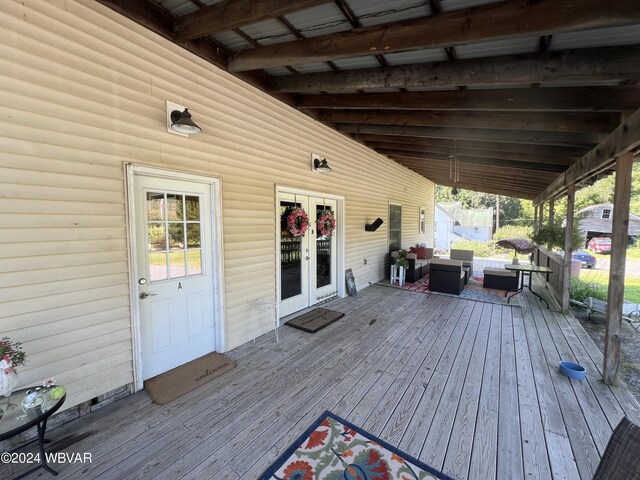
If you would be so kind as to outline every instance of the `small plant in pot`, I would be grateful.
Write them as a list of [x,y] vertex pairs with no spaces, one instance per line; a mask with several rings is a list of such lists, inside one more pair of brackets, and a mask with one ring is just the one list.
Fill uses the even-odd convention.
[[395,260],[395,265],[399,267],[403,267],[406,269],[408,268],[409,264],[407,257],[408,252],[405,250],[400,250],[397,252],[397,256]]

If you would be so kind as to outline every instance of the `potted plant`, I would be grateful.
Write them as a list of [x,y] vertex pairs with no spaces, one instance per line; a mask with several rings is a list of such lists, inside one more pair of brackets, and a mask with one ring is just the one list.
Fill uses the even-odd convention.
[[[532,239],[535,243],[541,246],[548,246],[551,250],[556,249],[563,250],[565,245],[565,236],[566,228],[562,223],[562,219],[555,219],[553,223],[548,223],[543,225],[533,234]],[[584,238],[579,226],[579,222],[573,221],[572,248],[574,250],[580,249],[584,243]]]
[[26,359],[26,355],[22,349],[22,342],[13,342],[10,338],[5,336],[0,341],[0,396],[9,396],[17,384],[17,374],[14,368],[24,364]]
[[407,269],[409,265],[409,263],[407,257],[408,252],[405,250],[400,250],[397,252],[397,256],[395,260],[395,265],[402,268]]

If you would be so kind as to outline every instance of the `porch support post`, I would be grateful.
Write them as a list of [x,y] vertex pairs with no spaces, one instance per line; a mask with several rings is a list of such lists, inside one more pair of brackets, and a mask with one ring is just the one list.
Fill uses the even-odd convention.
[[544,227],[544,202],[541,202],[539,206],[540,210],[539,212],[538,223],[539,227]]
[[[549,212],[548,223],[551,227],[552,226],[555,220],[555,201],[552,197],[549,201]],[[551,250],[551,245],[548,245],[548,249]]]
[[538,229],[538,210],[539,206],[538,205],[534,205],[534,210],[533,229],[534,233],[537,233]]
[[573,244],[573,227],[574,215],[575,193],[575,184],[571,184],[567,186],[567,206],[566,219],[565,242],[564,250],[563,271],[561,307],[563,313],[569,313],[570,297],[569,291],[571,279],[571,263]]
[[622,315],[624,299],[624,288],[625,268],[628,239],[628,232],[633,156],[633,152],[628,152],[619,157],[616,162],[616,170],[610,264],[607,310],[607,321],[605,339],[604,366],[603,379],[607,385],[617,385],[620,360],[620,351],[622,323]]

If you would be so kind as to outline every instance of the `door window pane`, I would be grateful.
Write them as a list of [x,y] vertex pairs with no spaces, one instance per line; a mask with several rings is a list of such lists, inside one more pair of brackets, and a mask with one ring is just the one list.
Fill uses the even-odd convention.
[[185,225],[182,223],[168,223],[169,245],[170,249],[184,248],[185,231]]
[[[329,235],[322,236],[318,233],[316,237],[316,288],[323,287],[332,284],[331,257],[331,249],[333,236]],[[331,206],[320,205],[316,205],[316,218],[318,218],[323,210],[331,210]]]
[[202,273],[202,267],[201,250],[197,249],[192,250],[187,250],[188,275],[196,275]]
[[282,300],[296,296],[302,293],[302,260],[303,256],[302,247],[302,237],[292,237],[286,228],[286,218],[285,214],[286,210],[292,208],[299,207],[302,205],[286,201],[280,201],[281,235],[281,298]]
[[187,248],[198,248],[201,246],[200,223],[190,223],[186,225],[187,231]]
[[171,221],[172,220],[181,220],[184,218],[183,211],[183,196],[175,194],[167,194],[167,219]]
[[179,250],[170,252],[169,257],[169,264],[170,278],[177,278],[186,276],[186,271],[185,264],[186,266],[185,250]]
[[186,221],[200,221],[200,198],[196,196],[185,196]]
[[148,192],[147,195],[147,219],[151,221],[152,220],[162,221],[165,220],[164,213],[165,213],[164,204],[164,193]]
[[149,277],[151,281],[165,280],[169,278],[176,278],[192,275],[202,274],[202,233],[200,220],[201,216],[200,208],[201,204],[200,197],[171,193],[148,192],[146,197],[147,201],[146,211]]
[[160,253],[151,253],[148,255],[149,271],[149,281],[155,281],[164,280],[168,278],[167,273],[167,255],[165,251]]

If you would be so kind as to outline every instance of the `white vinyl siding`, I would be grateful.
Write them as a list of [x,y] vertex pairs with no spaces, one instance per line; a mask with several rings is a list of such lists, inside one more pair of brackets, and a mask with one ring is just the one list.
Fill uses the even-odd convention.
[[[29,363],[19,369],[20,385],[37,384],[51,375],[70,388],[66,408],[133,381],[124,163],[136,163],[221,178],[222,183],[225,323],[228,350],[253,338],[250,305],[255,299],[275,299],[276,253],[275,185],[280,185],[345,197],[345,268],[352,268],[359,290],[382,278],[387,245],[387,222],[376,232],[365,232],[364,226],[379,217],[387,218],[389,202],[403,204],[402,236],[404,248],[423,242],[432,245],[434,184],[250,86],[92,0],[6,1],[0,5],[0,120],[2,128],[0,135],[0,334],[23,341]],[[166,133],[165,99],[187,106],[204,133],[190,139]],[[333,174],[311,173],[310,153],[328,158]],[[420,236],[416,216],[420,205],[426,205],[427,233]]]

